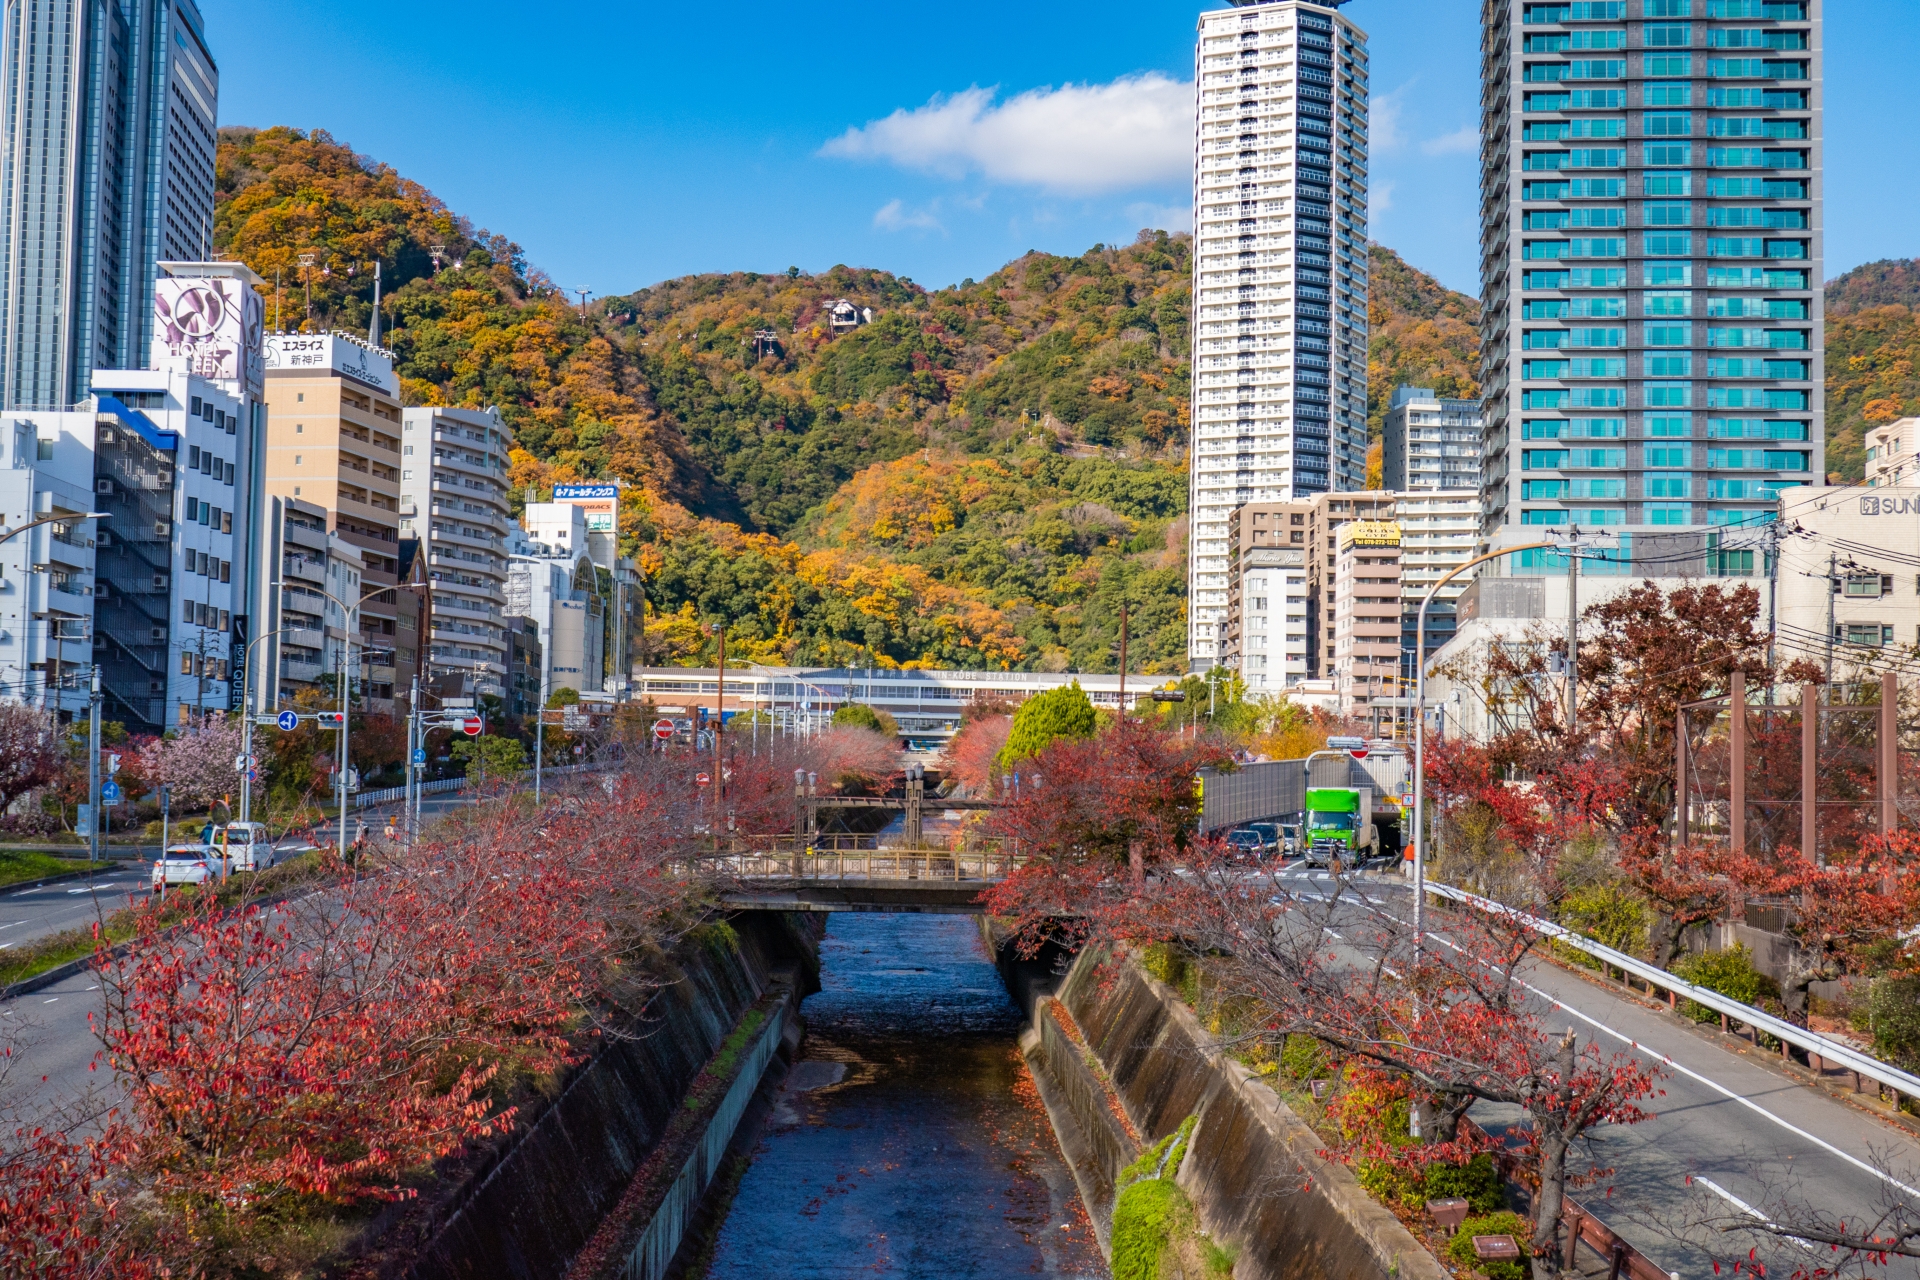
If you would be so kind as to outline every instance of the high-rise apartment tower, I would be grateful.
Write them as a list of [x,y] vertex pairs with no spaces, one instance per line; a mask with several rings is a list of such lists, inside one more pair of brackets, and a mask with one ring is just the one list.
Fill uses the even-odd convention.
[[[1819,480],[1824,465],[1823,416],[1821,0],[1483,0],[1483,535],[1496,547],[1569,523],[1619,534],[1619,557],[1635,558],[1634,543],[1694,526],[1711,548],[1723,528],[1771,520],[1779,490]],[[1535,551],[1536,569],[1564,563]]]
[[1196,59],[1195,300],[1189,568],[1190,663],[1198,670],[1218,661],[1228,609],[1230,516],[1242,504],[1282,502],[1363,485],[1367,444],[1367,224],[1368,59],[1365,34],[1337,11],[1342,0],[1234,0],[1233,6],[1201,15]]
[[153,330],[153,286],[160,261],[204,261],[212,257],[218,74],[194,0],[7,0],[0,12],[0,403],[9,408],[66,408],[87,397],[94,370],[146,367]]

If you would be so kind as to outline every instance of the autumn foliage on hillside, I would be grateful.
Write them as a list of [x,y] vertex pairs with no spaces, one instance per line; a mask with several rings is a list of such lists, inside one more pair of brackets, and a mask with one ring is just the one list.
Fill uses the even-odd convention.
[[1413,268],[1391,250],[1375,244],[1369,250],[1369,424],[1371,433],[1378,439],[1394,389],[1400,385],[1429,387],[1443,398],[1477,399],[1481,390],[1478,383],[1480,302],[1444,287],[1438,281]]

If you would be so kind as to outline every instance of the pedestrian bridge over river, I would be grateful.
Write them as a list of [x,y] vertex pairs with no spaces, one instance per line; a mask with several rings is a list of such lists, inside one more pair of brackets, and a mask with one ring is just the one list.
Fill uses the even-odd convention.
[[994,842],[975,847],[879,846],[874,836],[778,836],[735,838],[736,849],[697,857],[696,868],[723,886],[722,903],[731,909],[818,912],[880,912],[982,914],[979,895],[1023,865],[1026,858]]

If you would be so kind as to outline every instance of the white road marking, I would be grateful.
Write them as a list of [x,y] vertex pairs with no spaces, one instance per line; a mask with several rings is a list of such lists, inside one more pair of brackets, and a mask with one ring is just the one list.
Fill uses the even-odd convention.
[[[1754,1218],[1770,1228],[1777,1228],[1778,1224],[1766,1216],[1763,1212],[1734,1195],[1710,1179],[1696,1175],[1692,1180],[1707,1188],[1742,1212]],[[1815,1246],[1810,1242],[1795,1236],[1783,1236],[1789,1241],[1808,1251],[1814,1251]]]
[[43,1004],[48,1004],[56,1002],[61,998],[57,997],[53,997],[53,998],[43,1001]]

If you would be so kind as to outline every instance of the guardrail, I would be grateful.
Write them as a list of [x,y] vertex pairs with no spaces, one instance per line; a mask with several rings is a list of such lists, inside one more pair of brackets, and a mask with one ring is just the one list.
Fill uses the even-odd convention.
[[881,852],[894,848],[904,852],[957,851],[978,853],[998,850],[1002,844],[998,838],[983,838],[967,834],[923,835],[917,843],[909,845],[903,842],[882,843],[893,838],[879,833],[858,834],[844,833],[775,833],[764,835],[728,835],[729,851],[742,852],[797,851],[804,852]]
[[1004,879],[1023,864],[1024,859],[997,851],[910,851],[844,852],[804,850],[786,855],[756,852],[703,855],[690,860],[696,868],[708,873],[743,880],[826,882],[918,881],[938,883],[989,883]]
[[[354,808],[360,809],[405,799],[408,794],[405,785],[357,793],[354,799]],[[420,788],[422,795],[441,794],[466,790],[477,780],[464,777],[423,783]],[[549,777],[603,770],[612,766],[596,764],[582,764],[544,768],[543,776]]]
[[1550,938],[1584,952],[1677,997],[1684,998],[1724,1016],[1735,1019],[1822,1060],[1826,1064],[1846,1069],[1909,1098],[1920,1098],[1920,1077],[1868,1056],[1853,1047],[1677,977],[1667,971],[1592,940],[1556,924],[1456,888],[1429,880],[1425,883],[1429,892],[1487,913],[1507,916]]

